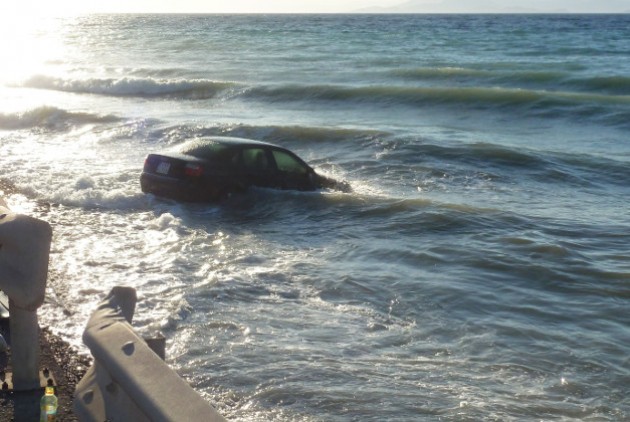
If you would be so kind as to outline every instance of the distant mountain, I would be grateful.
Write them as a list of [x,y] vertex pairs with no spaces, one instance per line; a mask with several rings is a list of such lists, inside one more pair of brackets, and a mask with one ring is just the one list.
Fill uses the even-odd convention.
[[628,0],[558,0],[554,1],[544,0],[530,0],[527,7],[510,5],[511,1],[490,0],[409,0],[401,4],[389,7],[374,7],[355,10],[360,13],[603,13],[630,13],[628,6]]

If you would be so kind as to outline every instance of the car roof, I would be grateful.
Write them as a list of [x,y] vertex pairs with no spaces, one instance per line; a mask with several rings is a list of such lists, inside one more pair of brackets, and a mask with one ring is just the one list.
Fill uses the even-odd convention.
[[244,138],[221,136],[212,136],[208,137],[196,138],[178,146],[178,149],[191,144],[194,144],[200,147],[206,146],[210,146],[219,144],[227,147],[238,146],[261,146],[282,148],[278,146],[267,142]]
[[243,138],[218,136],[210,136],[204,137],[194,138],[176,146],[172,149],[161,153],[161,155],[183,159],[204,160],[212,160],[217,159],[221,160],[224,153],[234,149],[263,147],[268,148],[272,148],[284,151],[290,152],[285,148],[266,142]]

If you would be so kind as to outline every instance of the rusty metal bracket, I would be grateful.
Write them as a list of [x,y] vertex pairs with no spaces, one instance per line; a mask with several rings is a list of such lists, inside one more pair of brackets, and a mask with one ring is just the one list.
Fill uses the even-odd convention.
[[[40,388],[51,387],[57,387],[57,383],[55,378],[51,371],[47,368],[45,368],[39,372]],[[10,372],[0,371],[0,390],[7,392],[13,391],[13,374]]]

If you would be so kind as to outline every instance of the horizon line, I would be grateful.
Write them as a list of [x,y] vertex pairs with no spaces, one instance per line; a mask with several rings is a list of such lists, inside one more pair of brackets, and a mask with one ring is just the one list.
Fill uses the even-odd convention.
[[320,12],[293,12],[289,11],[285,12],[227,12],[185,11],[86,11],[77,13],[77,15],[116,14],[154,14],[158,15],[162,14],[197,15],[621,15],[630,14],[630,10],[626,11],[598,11],[582,12],[560,11],[536,11],[518,12],[514,11],[474,12],[469,11],[455,12],[416,12],[412,11],[408,12],[400,11],[393,12],[387,11],[378,12],[378,11]]

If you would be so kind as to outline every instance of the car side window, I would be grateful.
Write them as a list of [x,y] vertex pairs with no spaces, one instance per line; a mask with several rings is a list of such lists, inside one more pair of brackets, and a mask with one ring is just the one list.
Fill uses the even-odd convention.
[[272,150],[273,155],[276,165],[279,171],[296,174],[304,174],[308,173],[309,169],[305,164],[300,161],[290,154],[283,151],[277,150]]
[[269,163],[267,157],[266,151],[262,148],[250,148],[243,150],[243,155],[242,155],[244,167],[248,169],[248,170],[261,171],[267,170],[269,167]]

